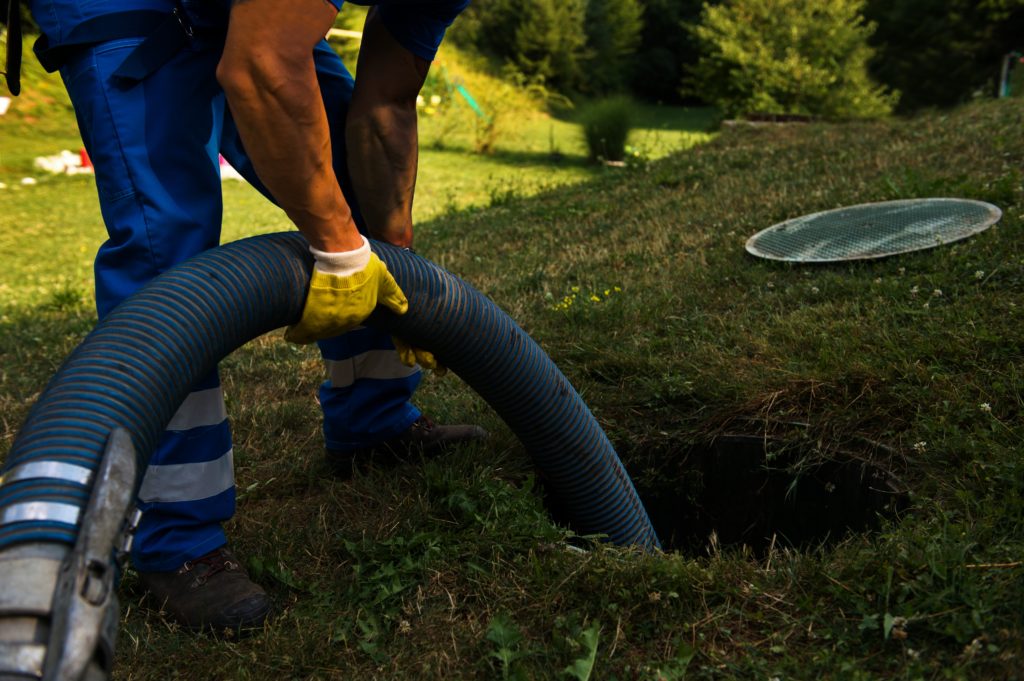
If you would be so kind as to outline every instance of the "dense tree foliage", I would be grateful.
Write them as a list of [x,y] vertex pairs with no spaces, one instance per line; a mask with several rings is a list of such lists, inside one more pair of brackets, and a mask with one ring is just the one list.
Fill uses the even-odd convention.
[[883,115],[890,112],[894,97],[869,79],[867,65],[873,53],[867,41],[875,27],[862,21],[863,0],[832,0],[826,4],[816,0],[729,0],[720,6],[705,6],[700,25],[693,29],[702,46],[702,55],[691,71],[691,90],[731,115],[755,112],[771,114],[797,114],[832,117],[867,117]]
[[700,0],[643,0],[644,9],[643,24],[640,43],[631,61],[631,75],[629,87],[639,97],[653,101],[676,102],[681,98],[680,85],[683,79],[684,67],[696,63],[699,57],[699,45],[697,39],[683,27],[699,22],[704,2]]
[[452,30],[452,39],[514,66],[530,79],[541,80],[548,86],[567,92],[598,94],[627,87],[632,69],[632,56],[639,45],[644,24],[644,7],[641,0],[474,0]]
[[585,25],[587,43],[586,76],[580,81],[581,90],[599,93],[621,90],[627,86],[631,75],[634,55],[640,43],[644,26],[644,8],[639,0],[588,0]]
[[924,106],[948,106],[964,101],[978,91],[994,95],[1002,57],[1011,50],[1024,48],[1024,0],[869,0],[865,14],[879,26],[871,41],[877,50],[871,71],[878,79],[902,93],[900,108],[908,111]]

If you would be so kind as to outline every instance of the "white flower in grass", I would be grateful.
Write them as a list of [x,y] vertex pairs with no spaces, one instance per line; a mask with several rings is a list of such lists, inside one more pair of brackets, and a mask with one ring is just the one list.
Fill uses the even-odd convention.
[[925,452],[927,448],[927,441],[920,441],[911,445],[916,452],[921,453]]
[[915,285],[910,290],[911,295],[917,295],[919,291],[919,287]]
[[430,103],[435,106],[439,105],[442,101],[440,96],[435,94],[430,97]]
[[810,290],[812,294],[818,294],[820,291],[819,287],[813,286]]
[[992,408],[989,402],[984,402],[979,404],[979,408],[982,412],[987,413],[991,413]]
[[985,275],[985,271],[981,270],[977,270],[974,274],[974,277],[979,280],[983,279]]
[[933,298],[934,297],[940,297],[944,294],[943,293],[941,289],[934,289],[932,293]]

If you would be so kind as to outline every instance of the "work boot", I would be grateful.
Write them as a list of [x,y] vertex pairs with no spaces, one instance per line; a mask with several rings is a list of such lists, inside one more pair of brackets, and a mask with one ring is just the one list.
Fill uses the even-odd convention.
[[175,621],[192,631],[211,630],[216,633],[227,631],[239,635],[262,626],[272,610],[271,601],[263,589],[250,580],[244,568],[226,547],[222,547],[186,562],[174,572],[140,572],[140,582],[150,592],[161,609]]
[[394,466],[417,456],[427,456],[439,454],[451,446],[457,444],[487,438],[489,433],[478,425],[439,425],[425,415],[421,415],[408,429],[398,436],[371,446],[347,451],[327,449],[327,461],[336,476],[345,479],[350,478],[356,469],[363,470],[371,466],[384,468]]

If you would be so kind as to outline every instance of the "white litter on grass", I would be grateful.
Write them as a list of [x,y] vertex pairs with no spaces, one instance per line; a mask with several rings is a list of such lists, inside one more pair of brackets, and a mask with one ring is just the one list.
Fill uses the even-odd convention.
[[[63,174],[70,175],[86,173],[90,174],[94,172],[93,167],[84,151],[77,154],[67,150],[63,150],[58,154],[34,158],[34,166],[39,169],[54,174]],[[221,180],[235,180],[244,181],[244,177],[220,155],[219,162]],[[31,183],[23,180],[21,184],[35,184],[34,179]]]
[[7,112],[13,100],[9,97],[4,96],[0,98],[0,116],[5,115]]
[[77,154],[67,150],[62,150],[59,154],[42,157],[38,157],[34,159],[34,166],[42,170],[55,174],[66,174],[71,175],[85,173],[93,173],[93,169],[91,165],[84,164],[81,153]]
[[23,185],[33,185],[37,184],[37,180],[32,177],[23,177],[20,182]]

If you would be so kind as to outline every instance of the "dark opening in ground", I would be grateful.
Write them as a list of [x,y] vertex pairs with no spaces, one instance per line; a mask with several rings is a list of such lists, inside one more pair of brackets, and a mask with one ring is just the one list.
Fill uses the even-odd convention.
[[665,549],[691,554],[706,554],[713,533],[720,546],[748,545],[755,553],[764,553],[771,545],[801,548],[838,541],[850,533],[877,530],[882,518],[894,517],[907,506],[907,494],[890,471],[850,454],[823,458],[792,444],[747,435],[723,435],[710,445],[690,447],[675,456],[677,475],[640,474],[633,479]]
[[[719,547],[748,546],[755,554],[764,555],[771,546],[802,548],[834,543],[852,534],[877,530],[883,518],[894,518],[907,507],[907,493],[893,473],[881,464],[871,463],[864,453],[834,454],[824,457],[806,445],[748,435],[721,435],[711,445],[673,446],[661,451],[623,452],[623,458],[665,550],[706,556],[711,547],[713,534]],[[565,520],[565,513],[548,494],[547,504],[556,520]]]

